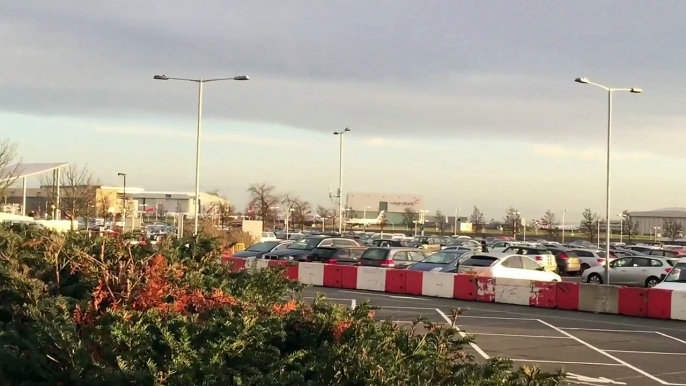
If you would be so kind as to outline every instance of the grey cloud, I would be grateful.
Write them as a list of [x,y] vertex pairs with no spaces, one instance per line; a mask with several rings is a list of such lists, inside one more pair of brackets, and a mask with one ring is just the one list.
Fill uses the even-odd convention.
[[0,23],[4,48],[11,59],[0,64],[0,110],[36,114],[128,118],[168,115],[193,117],[196,94],[191,84],[153,82],[152,74],[162,72],[176,76],[221,76],[245,73],[254,76],[250,83],[213,84],[206,89],[206,116],[275,123],[320,131],[348,125],[374,136],[450,135],[471,138],[494,138],[548,141],[597,141],[603,138],[604,105],[602,92],[571,83],[573,77],[584,75],[616,85],[633,79],[648,91],[638,99],[622,97],[617,106],[618,123],[639,134],[651,118],[678,113],[684,101],[677,83],[683,80],[678,63],[684,63],[686,52],[677,49],[686,29],[681,22],[686,5],[678,0],[643,6],[619,1],[561,3],[520,2],[378,1],[317,2],[307,1],[205,1],[201,3],[158,1],[81,2],[72,0],[19,2],[0,0]]

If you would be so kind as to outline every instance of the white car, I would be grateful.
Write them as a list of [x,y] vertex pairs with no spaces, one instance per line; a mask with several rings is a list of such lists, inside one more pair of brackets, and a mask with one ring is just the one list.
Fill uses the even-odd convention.
[[496,252],[501,252],[503,251],[510,246],[519,245],[519,243],[515,241],[496,241],[488,247],[490,252],[491,251]]
[[274,233],[272,232],[262,232],[260,240],[260,242],[273,241],[277,241],[278,239]]
[[[609,264],[610,283],[616,285],[637,286],[650,288],[655,286],[671,271],[672,267],[671,262],[664,258],[641,256],[628,256],[613,260]],[[602,265],[586,269],[583,273],[581,281],[596,284],[603,284],[605,276],[605,266]]]
[[481,277],[486,277],[516,279],[532,280],[550,282],[558,282],[562,281],[561,277],[556,273],[547,271],[534,260],[527,256],[505,253],[484,253],[480,254],[475,254],[465,261],[461,262],[458,268],[458,273],[475,275]]
[[[605,263],[605,252],[596,250],[588,249],[572,249],[578,256],[581,263],[581,271],[582,273],[587,269],[600,266],[604,267]],[[611,253],[610,262],[617,258]]]
[[660,289],[664,289],[676,291],[686,291],[686,258],[681,258],[675,265],[663,280],[663,281],[657,284],[654,288]]

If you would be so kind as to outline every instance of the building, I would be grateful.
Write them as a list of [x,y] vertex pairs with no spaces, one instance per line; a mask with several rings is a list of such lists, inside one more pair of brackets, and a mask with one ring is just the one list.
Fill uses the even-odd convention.
[[628,212],[632,222],[636,223],[637,231],[638,234],[646,234],[644,235],[654,234],[656,228],[658,235],[664,226],[665,221],[670,220],[674,220],[681,225],[682,229],[686,230],[686,208],[666,208],[649,211],[638,211]]
[[397,224],[399,225],[403,223],[403,214],[407,208],[417,213],[425,209],[422,196],[413,194],[369,193],[348,193],[346,196],[345,205],[352,213],[348,214],[349,217],[362,218],[373,218],[377,217],[380,211],[385,211],[387,221],[391,224]]

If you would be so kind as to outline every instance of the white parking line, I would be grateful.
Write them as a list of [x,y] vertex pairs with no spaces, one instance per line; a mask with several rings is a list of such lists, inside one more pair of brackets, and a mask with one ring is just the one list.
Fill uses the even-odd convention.
[[481,336],[495,336],[512,337],[531,338],[554,339],[571,339],[568,337],[553,336],[535,335],[510,334],[492,333],[474,333],[468,332],[466,333],[470,335]]
[[599,366],[610,366],[623,367],[624,365],[617,363],[603,363],[585,362],[563,361],[546,360],[534,359],[510,359],[514,362],[542,363],[565,364],[576,364],[580,365]]
[[356,307],[356,299],[351,299],[351,309],[353,309],[353,311]]
[[652,375],[604,351],[565,331],[542,320],[538,319],[539,322],[575,340],[585,346],[637,372],[663,385],[676,386],[686,386],[686,384],[682,384],[670,383],[663,380]]
[[653,331],[637,330],[632,330],[610,329],[604,329],[582,328],[563,328],[561,327],[558,329],[563,330],[572,330],[587,331],[608,332],[613,332],[634,333],[654,333]]
[[[453,325],[453,323],[450,319],[444,312],[437,308],[437,309],[434,310],[449,324],[464,338],[466,338],[468,334],[466,334],[460,330],[457,326]],[[470,342],[470,346],[476,351],[485,359],[490,359],[490,356],[484,352],[481,348],[474,343]]]
[[609,352],[627,353],[638,354],[660,355],[669,355],[686,356],[686,353],[682,353],[660,352],[638,351],[626,350],[604,350],[602,351]]
[[660,335],[674,340],[682,343],[686,344],[686,341],[677,338],[664,333],[655,331],[655,333]]

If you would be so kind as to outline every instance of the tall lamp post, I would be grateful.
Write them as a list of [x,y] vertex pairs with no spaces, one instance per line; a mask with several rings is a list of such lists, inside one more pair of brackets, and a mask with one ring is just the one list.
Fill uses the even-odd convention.
[[343,209],[342,204],[343,176],[343,165],[342,161],[343,149],[343,138],[344,134],[351,131],[349,128],[345,128],[343,131],[337,132],[332,133],[339,136],[339,177],[338,200],[339,229],[338,230],[339,234],[342,234],[343,226]]
[[458,226],[458,222],[459,210],[460,212],[461,208],[456,208],[455,212],[454,227],[454,235],[457,235]]
[[123,177],[123,196],[122,215],[123,225],[122,229],[122,233],[126,233],[126,208],[127,204],[126,197],[126,178],[127,174],[125,173],[121,173],[121,172],[117,174],[119,177]]
[[562,215],[562,234],[561,243],[564,244],[565,240],[565,217],[567,210],[568,209],[564,209]]
[[[642,93],[642,89],[638,88],[613,88],[609,87],[589,81],[587,78],[583,77],[575,79],[575,82],[583,84],[589,84],[604,89],[607,93],[608,108],[607,131],[607,143],[606,166],[606,221],[608,221],[608,227],[609,229],[610,209],[610,189],[611,165],[610,161],[611,157],[611,142],[612,120],[612,106],[613,108],[612,96],[613,92],[620,91],[624,91],[637,94]],[[610,244],[611,234],[608,229],[606,236],[605,275],[605,283],[609,285],[610,283],[609,263],[610,253]]]
[[624,243],[623,242],[623,221],[626,216],[626,215],[622,213],[623,214],[619,214],[616,216],[620,217],[620,244]]
[[203,83],[230,80],[245,81],[249,80],[249,77],[244,75],[230,78],[200,79],[192,79],[168,77],[165,75],[155,75],[152,79],[159,80],[173,80],[193,82],[198,83],[198,109],[197,128],[196,151],[195,196],[194,225],[194,235],[197,235],[198,231],[198,223],[200,199],[199,187],[200,181],[200,145],[202,121],[202,109]]

